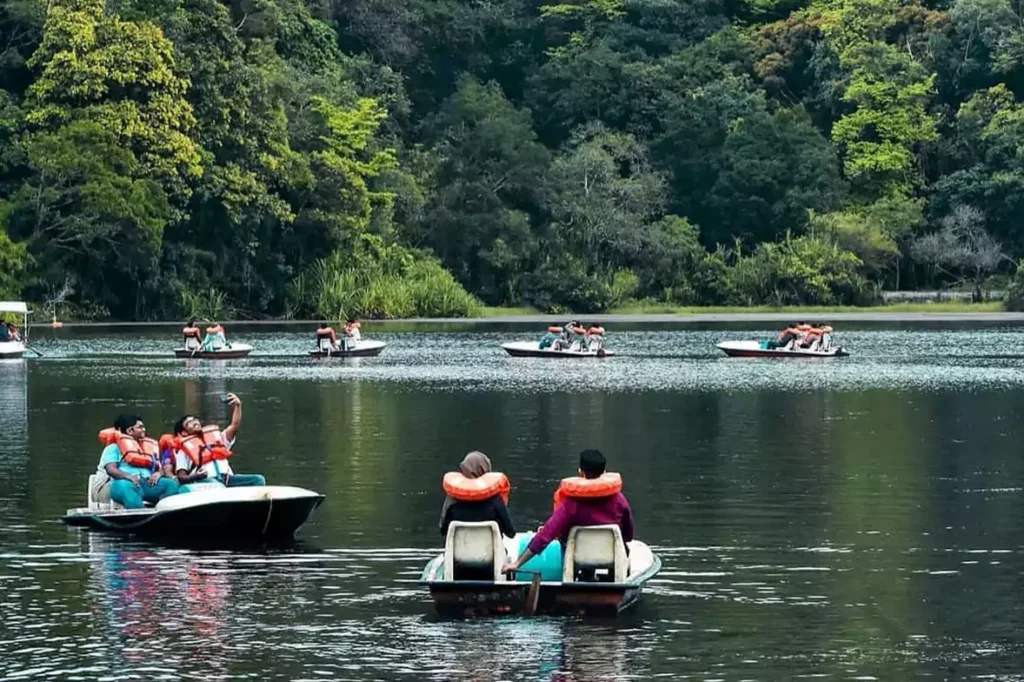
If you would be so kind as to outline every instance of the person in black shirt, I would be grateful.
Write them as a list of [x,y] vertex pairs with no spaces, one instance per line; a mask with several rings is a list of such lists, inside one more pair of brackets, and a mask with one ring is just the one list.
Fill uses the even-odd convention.
[[[496,521],[502,534],[510,538],[515,536],[516,532],[501,494],[496,494],[486,499],[477,501],[458,500],[450,495],[445,498],[440,521],[440,532],[443,538],[447,536],[449,526],[452,521],[467,522],[479,522]],[[491,472],[491,463],[488,457],[482,453],[474,451],[466,455],[459,467],[462,475],[470,479],[475,479]]]

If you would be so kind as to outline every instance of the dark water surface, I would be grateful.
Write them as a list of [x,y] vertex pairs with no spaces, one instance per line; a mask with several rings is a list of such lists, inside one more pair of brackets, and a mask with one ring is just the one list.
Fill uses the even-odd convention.
[[[1024,457],[1024,326],[859,325],[839,338],[855,355],[833,361],[754,361],[720,358],[713,343],[768,332],[749,327],[620,326],[609,330],[608,346],[622,354],[604,361],[553,361],[505,358],[496,344],[535,336],[525,327],[365,330],[390,345],[378,359],[349,361],[305,359],[310,334],[264,328],[232,336],[257,347],[252,359],[231,362],[179,361],[166,357],[175,340],[156,330],[46,330],[33,333],[46,358],[0,363],[0,679],[119,679],[705,680],[1024,680]],[[470,449],[483,449],[513,480],[512,516],[524,529],[544,520],[556,479],[574,472],[578,451],[600,447],[623,475],[640,536],[663,558],[664,568],[635,611],[614,622],[547,618],[464,621],[436,620],[418,574],[439,545],[440,478]],[[100,456],[95,434],[126,406],[139,410],[154,435],[185,411],[226,418],[217,394],[231,390],[246,401],[234,469],[321,491],[329,497],[289,550],[221,551],[167,547],[68,529],[56,521],[67,508],[84,504],[86,480]]]

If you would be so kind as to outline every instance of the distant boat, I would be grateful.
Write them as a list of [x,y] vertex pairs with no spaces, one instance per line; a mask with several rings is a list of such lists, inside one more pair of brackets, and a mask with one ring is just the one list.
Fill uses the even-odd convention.
[[379,355],[386,346],[386,342],[374,341],[353,341],[346,339],[342,339],[339,348],[334,348],[328,339],[324,339],[316,349],[309,351],[310,357],[329,357],[340,358],[363,357],[374,357]]
[[200,345],[192,349],[186,348],[175,348],[174,353],[176,358],[215,359],[227,360],[247,357],[251,353],[253,349],[251,345],[239,343],[234,343],[215,350],[204,350]]
[[27,347],[28,332],[29,328],[28,323],[28,317],[31,312],[27,308],[26,302],[4,301],[0,303],[0,313],[9,313],[20,315],[22,320],[21,328],[23,333],[21,340],[11,341],[0,341],[0,359],[15,359],[23,357]]
[[540,348],[539,342],[512,342],[506,343],[501,346],[508,354],[514,357],[574,358],[601,358],[613,356],[615,352],[600,348],[592,350],[580,350],[576,348],[556,350],[549,348]]
[[829,346],[824,349],[817,347],[810,348],[792,347],[795,343],[783,348],[769,348],[767,341],[749,340],[745,341],[729,341],[718,344],[717,347],[731,357],[768,357],[791,358],[806,358],[813,357],[820,358],[849,356],[848,352],[840,346]]

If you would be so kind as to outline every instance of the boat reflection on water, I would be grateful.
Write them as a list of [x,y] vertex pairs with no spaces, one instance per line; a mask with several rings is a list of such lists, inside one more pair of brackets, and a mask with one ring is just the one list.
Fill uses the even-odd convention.
[[[651,648],[636,640],[645,631],[624,624],[622,620],[605,623],[584,620],[537,617],[527,618],[429,622],[429,632],[417,633],[417,638],[430,639],[429,658],[420,669],[442,674],[444,679],[471,680],[475,682],[497,682],[528,670],[531,678],[558,682],[629,679],[631,670],[648,670],[647,662],[639,659],[648,656]],[[443,662],[444,671],[437,671],[439,662]]]
[[128,543],[100,534],[88,533],[88,542],[91,557],[89,586],[93,596],[92,603],[106,622],[105,632],[117,639],[106,649],[105,656],[122,656],[123,663],[135,669],[151,671],[154,678],[159,677],[157,669],[167,667],[163,672],[173,672],[177,657],[185,658],[189,667],[206,671],[213,675],[225,673],[227,666],[229,609],[231,592],[230,573],[223,570],[228,558],[196,555],[135,543]]

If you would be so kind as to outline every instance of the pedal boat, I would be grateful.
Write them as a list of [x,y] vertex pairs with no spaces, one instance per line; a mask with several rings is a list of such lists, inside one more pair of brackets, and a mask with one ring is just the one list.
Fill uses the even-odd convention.
[[536,341],[530,342],[511,342],[502,344],[502,348],[512,357],[574,358],[601,358],[613,356],[614,352],[601,348],[593,350],[582,351],[575,346],[569,349],[557,350],[549,348],[540,348],[540,343]]
[[90,476],[86,507],[69,509],[61,520],[69,526],[86,527],[95,530],[146,536],[200,538],[289,540],[324,500],[324,495],[302,488],[289,486],[264,486],[225,488],[218,486],[166,497],[152,507],[130,510],[112,501],[103,502],[93,499],[94,475]]
[[748,341],[728,341],[718,344],[717,348],[721,350],[729,357],[766,357],[789,358],[817,358],[840,357],[849,356],[848,352],[840,346],[830,346],[822,351],[819,347],[806,348],[789,346],[781,348],[767,348],[768,341],[746,340]]
[[[643,586],[661,570],[661,561],[645,543],[630,541],[628,555],[618,526],[573,527],[568,538],[560,580],[540,580],[535,604],[529,607],[536,614],[614,616],[638,603]],[[504,562],[517,556],[524,534],[519,534],[514,538],[502,538],[495,522],[473,523],[454,522],[450,525],[444,552],[428,562],[421,575],[420,584],[427,586],[438,614],[448,617],[500,615],[522,615],[527,610],[534,573],[521,569],[511,579],[500,572]],[[575,580],[577,569],[594,570],[595,581]],[[531,559],[523,569],[527,568],[537,559]]]
[[253,349],[251,345],[240,343],[233,343],[229,346],[225,346],[218,349],[209,351],[203,350],[201,346],[193,349],[185,347],[175,348],[174,353],[176,358],[211,359],[218,359],[222,360],[243,358],[249,356]]
[[347,342],[343,340],[338,349],[333,348],[328,341],[320,345],[317,349],[309,351],[310,357],[333,358],[374,357],[378,356],[386,346],[386,342],[361,340],[354,342]]
[[18,340],[0,341],[0,359],[18,359],[23,357],[27,347],[29,330],[28,317],[32,312],[28,310],[25,302],[15,301],[5,301],[0,303],[0,313],[6,313],[21,316],[21,330],[22,340]]

